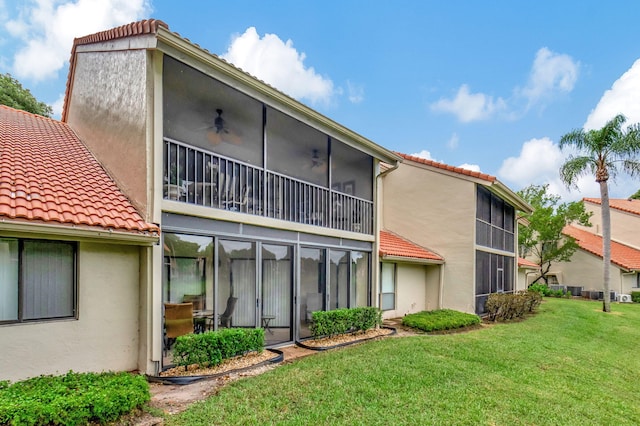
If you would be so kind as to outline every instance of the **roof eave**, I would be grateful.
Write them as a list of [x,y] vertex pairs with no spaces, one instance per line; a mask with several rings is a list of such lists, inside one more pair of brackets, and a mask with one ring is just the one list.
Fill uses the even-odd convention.
[[156,34],[158,41],[158,49],[164,51],[166,47],[175,49],[211,67],[221,74],[225,75],[268,98],[281,105],[302,115],[321,126],[332,130],[342,142],[353,141],[366,148],[367,152],[379,160],[395,165],[402,160],[400,156],[334,121],[278,90],[254,77],[237,67],[223,60],[215,55],[164,27],[158,27]]
[[149,246],[157,244],[160,238],[158,234],[154,233],[145,233],[129,232],[107,229],[91,227],[80,227],[72,225],[55,224],[47,223],[35,223],[28,221],[13,221],[0,218],[0,231],[13,233],[17,235],[39,235],[60,238],[78,240],[87,240],[134,245]]
[[381,255],[381,260],[386,261],[398,262],[405,263],[411,263],[429,265],[440,265],[446,262],[443,260],[429,259],[408,257],[393,255]]
[[488,182],[482,184],[488,188],[488,189],[496,194],[513,206],[516,209],[526,213],[532,213],[534,208],[509,188],[498,180],[493,181],[492,183]]

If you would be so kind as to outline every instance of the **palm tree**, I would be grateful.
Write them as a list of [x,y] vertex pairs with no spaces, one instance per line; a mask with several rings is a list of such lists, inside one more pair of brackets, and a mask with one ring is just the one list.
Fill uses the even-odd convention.
[[619,114],[609,121],[600,129],[592,130],[576,129],[562,136],[559,143],[559,148],[572,147],[577,151],[577,155],[570,155],[560,169],[560,177],[567,187],[576,187],[577,179],[582,176],[588,174],[595,175],[595,180],[599,183],[601,199],[604,275],[604,293],[603,312],[610,312],[610,273],[611,251],[611,230],[608,185],[609,178],[614,179],[620,169],[632,176],[640,174],[640,124],[629,125],[626,129],[621,126],[627,121],[624,115]]

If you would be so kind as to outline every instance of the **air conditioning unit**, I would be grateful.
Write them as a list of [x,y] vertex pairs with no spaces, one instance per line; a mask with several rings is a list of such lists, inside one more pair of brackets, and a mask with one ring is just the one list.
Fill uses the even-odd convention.
[[627,294],[618,294],[616,298],[617,303],[618,302],[625,303],[630,303],[632,302],[631,295]]

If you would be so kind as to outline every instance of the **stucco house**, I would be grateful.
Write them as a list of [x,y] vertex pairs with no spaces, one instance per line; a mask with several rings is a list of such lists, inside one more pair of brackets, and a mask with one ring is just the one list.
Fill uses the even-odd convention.
[[310,311],[377,304],[379,224],[377,220],[380,162],[395,166],[400,157],[287,96],[173,32],[163,22],[149,19],[74,40],[62,120],[81,138],[146,220],[162,227],[162,241],[144,253],[142,276],[147,279],[139,301],[144,308],[140,321],[139,370],[153,374],[166,366],[163,312],[165,303],[193,303],[193,316],[201,328],[216,329],[222,326],[267,328],[267,346],[284,345],[310,336],[308,324]]
[[140,309],[145,299],[145,272],[148,254],[159,241],[159,227],[141,216],[67,124],[0,105],[0,337],[0,380],[14,381],[42,374],[63,374],[69,371],[133,370],[139,366],[139,347],[144,338],[139,331],[146,313]]
[[[382,205],[381,228],[437,255],[437,261],[427,259],[416,261],[409,256],[381,257],[381,293],[397,293],[395,299],[389,296],[381,304],[386,318],[418,311],[445,308],[483,315],[488,294],[498,292],[511,292],[525,288],[525,283],[518,280],[518,259],[516,211],[530,212],[532,208],[508,187],[492,176],[405,154],[398,154],[403,160],[394,171],[384,174],[381,190]],[[402,299],[407,297],[413,300],[408,307]],[[410,296],[402,296],[404,290]]]
[[[592,227],[586,227],[578,225],[567,226],[562,232],[574,238],[580,247],[572,257],[571,261],[554,264],[549,274],[555,284],[567,286],[574,288],[581,288],[585,291],[603,292],[603,260],[601,200],[596,198],[584,198],[582,201],[587,211],[593,214],[590,220]],[[610,199],[611,225],[611,252],[610,289],[614,296],[627,295],[633,291],[640,291],[640,223],[640,200],[628,199]]]

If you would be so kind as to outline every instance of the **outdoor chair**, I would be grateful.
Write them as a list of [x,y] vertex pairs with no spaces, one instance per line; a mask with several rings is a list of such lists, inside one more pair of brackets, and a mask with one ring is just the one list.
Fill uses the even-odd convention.
[[219,326],[228,328],[231,326],[231,322],[232,318],[238,298],[236,297],[229,297],[227,300],[226,308],[224,312],[220,315],[219,320]]
[[164,318],[165,340],[165,349],[168,350],[171,346],[177,337],[188,334],[193,333],[194,329],[193,322],[193,303],[164,303]]

